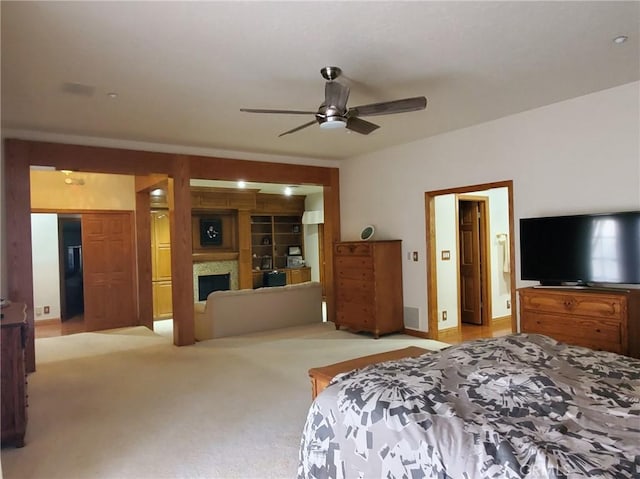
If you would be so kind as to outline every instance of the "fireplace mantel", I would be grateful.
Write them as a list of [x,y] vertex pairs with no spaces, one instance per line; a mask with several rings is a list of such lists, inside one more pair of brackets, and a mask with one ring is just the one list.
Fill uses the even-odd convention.
[[200,252],[192,254],[192,259],[193,263],[209,262],[214,261],[223,261],[238,260],[239,256],[239,252],[222,252],[219,251],[215,252]]

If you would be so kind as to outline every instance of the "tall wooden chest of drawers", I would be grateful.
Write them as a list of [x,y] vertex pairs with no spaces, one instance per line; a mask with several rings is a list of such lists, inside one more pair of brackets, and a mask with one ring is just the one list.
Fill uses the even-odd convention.
[[560,341],[597,350],[609,351],[640,358],[640,290],[578,289],[524,288],[519,290],[521,331],[527,333],[537,333],[546,335]]
[[1,330],[0,339],[1,353],[1,445],[13,445],[17,447],[24,447],[24,436],[26,431],[27,415],[26,379],[24,350],[27,332],[27,327],[25,311],[25,305],[20,303],[13,303],[2,309]]
[[371,332],[377,339],[380,335],[404,330],[403,305],[401,240],[390,240],[388,241],[365,241],[343,242],[334,244],[334,262],[336,305],[336,328],[344,326],[351,330]]

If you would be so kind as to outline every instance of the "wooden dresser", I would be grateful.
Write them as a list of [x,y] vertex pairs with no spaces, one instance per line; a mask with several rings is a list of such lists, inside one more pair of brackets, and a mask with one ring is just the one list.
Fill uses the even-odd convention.
[[342,242],[334,244],[334,263],[336,306],[336,329],[344,326],[351,330],[372,332],[376,339],[380,335],[404,330],[403,311],[401,240],[391,240],[389,241],[366,241]]
[[640,290],[584,289],[524,288],[519,290],[521,331],[527,333],[540,333],[560,341],[599,350],[609,351],[640,358]]
[[2,309],[0,342],[1,348],[1,440],[2,446],[11,445],[18,447],[23,447],[27,420],[26,410],[27,406],[25,361],[24,350],[27,333],[26,308],[23,303],[13,303]]

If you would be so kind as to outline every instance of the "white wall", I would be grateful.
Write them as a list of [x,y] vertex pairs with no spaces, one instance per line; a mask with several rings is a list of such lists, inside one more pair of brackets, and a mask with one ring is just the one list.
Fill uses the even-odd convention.
[[[342,240],[356,240],[363,223],[376,224],[376,238],[391,237],[403,239],[403,285],[405,306],[420,309],[420,330],[427,331],[426,265],[424,260],[426,248],[424,194],[428,191],[513,179],[514,183],[514,210],[516,226],[520,217],[552,214],[598,212],[640,209],[640,134],[639,81],[493,121],[343,161],[340,167]],[[420,253],[420,262],[407,261],[407,252],[415,250]],[[523,286],[517,265],[516,274],[518,286]],[[519,251],[516,246],[515,259],[519,265]],[[519,241],[517,227],[515,243]]]
[[[319,256],[319,242],[318,225],[314,224],[304,225],[304,257],[306,266],[311,267],[311,277],[312,281],[320,281]],[[305,201],[305,211],[324,211],[323,192],[311,194],[306,196]]]
[[[456,196],[452,194],[438,196],[434,198],[436,241],[436,265],[437,287],[438,321],[439,329],[446,329],[456,327],[459,321],[458,306],[458,272],[459,266],[457,250],[457,229]],[[450,260],[441,260],[441,253],[444,249],[450,252]],[[442,321],[442,311],[447,311],[447,319]]]
[[[33,266],[33,281],[35,320],[60,318],[60,287],[59,266],[58,221],[57,214],[33,213],[31,217],[32,250]],[[50,306],[49,314],[45,314],[41,307]]]

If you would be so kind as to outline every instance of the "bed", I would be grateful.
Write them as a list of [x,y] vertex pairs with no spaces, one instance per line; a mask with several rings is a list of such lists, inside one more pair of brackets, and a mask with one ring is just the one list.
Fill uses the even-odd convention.
[[503,337],[466,342],[435,353],[373,365],[336,376],[311,405],[303,431],[299,456],[298,478],[441,478],[465,479],[512,478],[640,478],[640,359],[563,344],[543,335],[516,334]]

